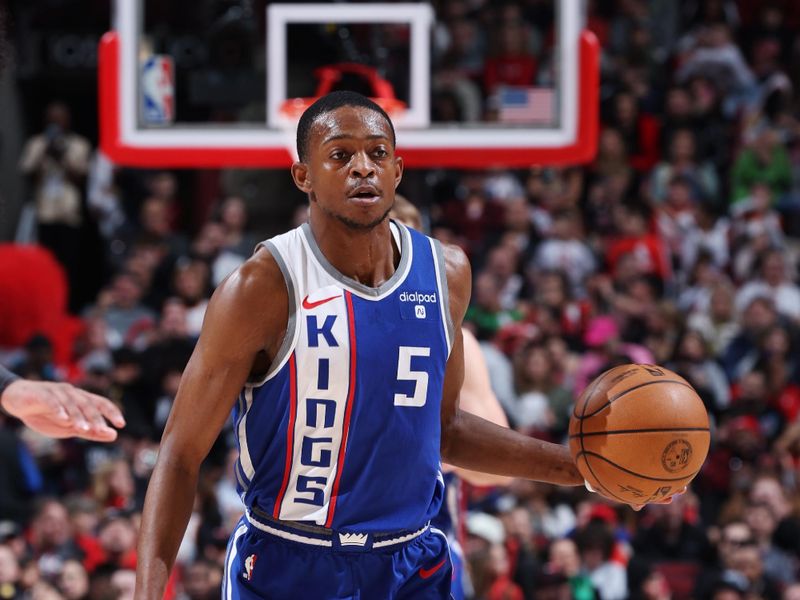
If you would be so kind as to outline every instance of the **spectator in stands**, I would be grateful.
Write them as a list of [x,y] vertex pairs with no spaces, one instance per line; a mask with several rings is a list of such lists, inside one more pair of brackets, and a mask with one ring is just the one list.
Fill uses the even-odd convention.
[[576,211],[566,210],[553,215],[552,236],[541,243],[538,247],[531,266],[538,271],[545,271],[560,270],[565,273],[570,283],[572,294],[579,299],[585,293],[583,281],[597,268],[597,263],[591,250],[584,240],[580,216]]
[[174,293],[184,304],[186,308],[187,330],[190,336],[198,337],[208,303],[210,284],[210,270],[208,264],[199,260],[181,260],[176,264],[174,273],[173,284]]
[[649,171],[659,161],[659,126],[657,120],[651,115],[640,111],[634,95],[626,91],[621,91],[614,97],[612,110],[611,125],[620,131],[623,137],[632,168],[641,172]]
[[10,546],[4,544],[0,544],[0,589],[3,597],[10,599],[21,597],[20,581],[21,577],[21,571],[18,559]]
[[31,524],[29,540],[29,552],[36,561],[39,571],[43,577],[53,580],[60,574],[66,561],[70,559],[81,559],[81,553],[73,538],[73,534],[67,511],[63,504],[56,499],[43,499],[39,502]]
[[559,436],[566,432],[572,405],[572,397],[569,391],[559,386],[555,380],[556,371],[550,354],[543,343],[532,343],[525,348],[516,356],[516,378],[518,399],[515,412],[512,416],[516,428],[524,431],[539,432],[550,431]]
[[86,600],[89,589],[89,577],[81,562],[74,560],[67,560],[64,565],[60,576],[58,579],[58,587],[65,600]]
[[107,512],[105,517],[99,526],[97,538],[105,557],[104,564],[112,565],[119,569],[135,569],[136,563],[136,531],[131,517],[127,514],[116,509],[112,509]]
[[777,517],[766,503],[748,503],[745,509],[745,520],[751,529],[756,544],[761,553],[765,575],[779,583],[783,586],[796,581],[796,559],[791,556],[773,544],[773,537],[778,525]]
[[642,522],[632,542],[635,555],[653,561],[683,561],[691,563],[703,563],[709,552],[706,536],[701,523],[697,522],[697,516],[695,511],[696,499],[693,494],[687,493],[674,498],[672,504],[649,506],[646,510],[647,519]]
[[733,114],[736,110],[753,91],[754,77],[741,52],[734,42],[729,25],[721,22],[715,22],[707,25],[698,30],[695,47],[691,50],[687,59],[676,73],[678,81],[685,81],[699,75],[710,78],[717,89],[730,98],[729,114]]
[[581,359],[580,366],[575,378],[575,386],[573,393],[576,397],[581,394],[591,380],[597,375],[611,367],[628,362],[646,364],[653,364],[653,357],[649,350],[638,345],[623,342],[620,337],[619,327],[612,316],[598,316],[591,320],[587,327],[583,341],[586,347],[586,351]]
[[505,310],[515,310],[518,306],[520,293],[523,286],[523,278],[517,273],[519,252],[512,245],[497,245],[489,251],[484,269],[495,276],[500,287],[500,299],[501,307]]
[[501,297],[501,287],[497,277],[489,271],[481,271],[475,279],[474,302],[468,309],[465,318],[465,323],[470,324],[475,328],[475,335],[480,339],[490,338],[504,326],[513,322],[522,320],[523,314],[515,308],[508,310],[503,308]]
[[186,565],[183,581],[184,595],[180,600],[215,600],[218,596],[223,574],[221,566],[205,560],[199,560]]
[[614,220],[618,234],[610,238],[607,243],[605,256],[612,276],[617,277],[620,273],[620,263],[624,256],[628,256],[633,259],[633,269],[636,274],[650,276],[664,284],[671,276],[671,271],[668,255],[662,239],[650,230],[648,211],[642,206],[631,204],[620,206],[615,209]]
[[778,248],[767,250],[760,258],[758,268],[759,278],[746,283],[738,292],[736,298],[737,309],[741,311],[757,297],[767,297],[774,300],[776,310],[782,316],[795,322],[800,322],[800,287],[794,282],[793,271],[787,263],[785,251]]
[[707,202],[699,201],[692,206],[692,219],[680,244],[680,263],[684,272],[691,270],[702,253],[709,256],[712,262],[718,269],[723,270],[727,268],[731,259],[729,246],[730,224],[726,217],[718,216],[713,205]]
[[765,127],[763,130],[755,134],[752,142],[741,151],[733,166],[731,174],[732,200],[732,206],[746,198],[755,183],[763,183],[769,187],[771,203],[776,203],[790,188],[792,179],[790,162],[786,150],[780,142],[774,131]]
[[529,50],[528,34],[524,22],[517,20],[510,22],[502,22],[492,33],[494,37],[492,55],[485,62],[483,73],[483,80],[484,88],[489,96],[497,93],[499,86],[531,87],[535,83],[538,65],[536,60]]
[[581,561],[575,541],[569,538],[563,538],[553,541],[549,548],[549,565],[553,571],[564,575],[569,581],[571,596],[574,600],[595,600],[596,592],[591,580],[582,568]]
[[102,316],[108,328],[107,333],[108,337],[107,341],[110,348],[117,349],[130,342],[129,334],[133,333],[137,334],[153,326],[155,322],[155,316],[153,311],[143,305],[142,300],[146,291],[142,282],[136,275],[131,272],[122,271],[117,274],[112,281],[111,285],[102,291],[95,306],[86,311],[87,315],[97,315]]
[[33,196],[39,228],[38,233],[41,244],[50,249],[65,267],[71,286],[77,285],[80,255],[79,251],[80,229],[83,222],[83,200],[82,185],[88,170],[90,147],[87,139],[71,130],[71,111],[63,102],[51,102],[45,110],[44,131],[27,139],[19,164],[21,171],[33,179]]
[[691,129],[686,128],[671,131],[671,138],[668,161],[663,161],[656,165],[652,172],[650,180],[650,195],[655,203],[661,204],[665,201],[669,192],[668,188],[678,177],[690,188],[688,191],[706,201],[714,201],[720,188],[716,170],[708,163],[698,161],[697,156],[695,135]]
[[587,572],[592,583],[597,591],[600,600],[622,600],[628,597],[626,569],[620,564],[612,560],[612,553],[614,546],[614,536],[610,524],[598,519],[594,519],[576,532],[575,539],[581,558],[582,568]]
[[724,372],[714,359],[709,355],[706,341],[700,333],[689,329],[684,332],[678,341],[672,361],[667,364],[667,368],[682,374],[693,386],[704,401],[708,410],[718,415],[728,408],[730,401],[730,387]]

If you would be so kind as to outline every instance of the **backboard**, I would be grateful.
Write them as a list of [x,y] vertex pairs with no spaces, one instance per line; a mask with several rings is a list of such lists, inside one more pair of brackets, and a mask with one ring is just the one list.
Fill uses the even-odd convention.
[[478,168],[573,164],[590,161],[596,151],[598,126],[599,48],[595,37],[583,28],[582,0],[544,0],[535,14],[524,14],[516,7],[497,7],[479,15],[461,14],[449,7],[438,15],[428,3],[271,3],[260,9],[257,0],[202,1],[192,4],[197,10],[180,10],[181,3],[165,3],[154,0],[115,0],[113,29],[102,38],[99,55],[100,148],[118,165],[165,167],[284,167],[292,163],[295,119],[318,94],[331,89],[353,89],[369,95],[388,107],[397,130],[398,148],[408,167]]

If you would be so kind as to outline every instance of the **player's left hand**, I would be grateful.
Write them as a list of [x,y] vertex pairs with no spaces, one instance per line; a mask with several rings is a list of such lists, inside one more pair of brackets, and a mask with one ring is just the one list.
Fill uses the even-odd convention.
[[43,382],[20,379],[10,384],[2,394],[2,408],[11,415],[21,420],[26,426],[44,435],[56,438],[77,437],[100,442],[109,442],[116,439],[117,431],[108,425],[108,421],[117,428],[125,427],[125,421],[119,409],[107,398],[82,390],[66,383]]

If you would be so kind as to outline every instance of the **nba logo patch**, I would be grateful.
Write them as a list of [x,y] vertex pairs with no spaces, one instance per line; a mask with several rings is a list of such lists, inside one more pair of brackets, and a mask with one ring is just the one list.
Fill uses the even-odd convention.
[[141,117],[145,125],[163,125],[173,123],[175,116],[174,89],[174,65],[171,57],[164,55],[154,55],[146,60],[142,65],[141,78]]
[[244,577],[246,581],[251,581],[254,568],[256,562],[257,556],[256,554],[252,554],[246,558],[245,563],[245,570]]
[[416,305],[415,308],[415,314],[418,319],[425,319],[426,317],[426,309],[424,305]]

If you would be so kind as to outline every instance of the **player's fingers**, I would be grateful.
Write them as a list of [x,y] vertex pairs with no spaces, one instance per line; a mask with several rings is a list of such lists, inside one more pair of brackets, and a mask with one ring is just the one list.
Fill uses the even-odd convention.
[[114,441],[117,437],[117,431],[110,427],[106,426],[101,429],[95,428],[87,430],[79,430],[73,434],[87,440],[102,442],[109,442]]
[[76,434],[81,435],[90,430],[90,425],[80,408],[73,398],[68,392],[66,387],[59,387],[54,389],[54,393],[58,396],[60,406],[67,414],[69,418],[69,425],[74,428]]
[[126,422],[122,413],[116,405],[108,399],[95,394],[88,394],[91,400],[103,416],[117,428],[125,428]]
[[72,404],[78,407],[81,411],[86,422],[90,425],[91,431],[96,434],[102,434],[104,440],[113,430],[108,425],[93,399],[91,395],[84,391],[70,386],[67,392]]
[[58,384],[53,384],[45,389],[44,393],[40,394],[39,397],[45,400],[47,405],[46,410],[47,415],[51,416],[56,420],[60,422],[60,425],[70,427],[73,423],[73,418],[65,407],[63,395],[58,390]]

